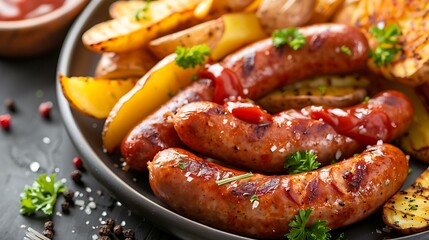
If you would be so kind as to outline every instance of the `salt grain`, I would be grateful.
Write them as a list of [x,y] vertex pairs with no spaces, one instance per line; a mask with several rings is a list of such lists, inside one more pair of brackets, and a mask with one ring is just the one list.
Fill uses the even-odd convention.
[[75,199],[75,203],[74,201],[75,205],[80,206],[84,206],[85,205],[85,201],[83,200],[77,199],[76,201]]
[[86,186],[85,191],[89,193],[92,192],[92,189],[88,187],[87,188]]
[[92,236],[92,240],[97,240],[98,238],[99,237],[95,234],[93,235]]
[[45,137],[42,139],[43,143],[48,144],[52,143],[51,142],[51,139],[47,137]]
[[37,172],[40,168],[40,163],[36,162],[32,162],[29,167],[31,168],[29,169],[33,172]]
[[88,207],[92,209],[96,209],[96,205],[95,202],[89,202],[88,205]]
[[101,215],[103,216],[107,216],[107,212],[105,211],[103,211]]
[[123,220],[120,225],[123,226],[127,225],[126,224],[125,220],[124,222]]

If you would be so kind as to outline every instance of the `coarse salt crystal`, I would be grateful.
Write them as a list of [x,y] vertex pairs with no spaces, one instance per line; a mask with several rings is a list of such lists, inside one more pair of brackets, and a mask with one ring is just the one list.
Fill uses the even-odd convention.
[[94,209],[96,208],[96,206],[95,202],[89,202],[88,205],[89,208]]
[[277,150],[277,146],[274,145],[270,148],[271,152],[275,152],[273,151]]

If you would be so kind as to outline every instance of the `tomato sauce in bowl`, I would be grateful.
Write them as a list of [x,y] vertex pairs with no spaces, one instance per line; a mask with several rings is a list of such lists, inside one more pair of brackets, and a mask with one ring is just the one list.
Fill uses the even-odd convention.
[[67,0],[0,0],[0,21],[14,21],[28,19],[33,18],[44,15],[53,11],[61,7]]

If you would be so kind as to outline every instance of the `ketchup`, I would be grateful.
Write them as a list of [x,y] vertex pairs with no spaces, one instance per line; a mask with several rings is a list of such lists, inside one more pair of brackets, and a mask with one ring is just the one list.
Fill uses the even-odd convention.
[[231,99],[242,97],[244,96],[242,86],[240,81],[236,75],[231,69],[225,68],[219,64],[214,64],[206,67],[199,75],[202,78],[207,78],[212,80],[215,84],[215,90],[213,102],[221,104],[226,100]]
[[0,21],[12,21],[28,19],[44,15],[57,9],[63,5],[66,0],[0,0]]
[[393,128],[392,126],[392,122],[386,112],[381,108],[369,108],[364,106],[361,108],[352,108],[349,110],[345,110],[334,108],[317,107],[311,110],[310,115],[311,119],[321,119],[330,125],[339,133],[356,140],[362,144],[371,145],[376,144],[379,139],[386,142],[390,140]]
[[258,106],[248,102],[226,102],[225,104],[229,112],[230,112],[237,118],[243,121],[253,124],[264,125],[268,124],[272,122],[272,116]]

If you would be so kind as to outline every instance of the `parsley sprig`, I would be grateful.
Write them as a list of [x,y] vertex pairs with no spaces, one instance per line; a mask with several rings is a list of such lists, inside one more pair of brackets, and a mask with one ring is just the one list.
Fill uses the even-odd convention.
[[176,49],[176,53],[177,55],[175,59],[177,65],[185,69],[190,68],[195,68],[196,65],[202,65],[205,61],[205,57],[210,55],[211,51],[209,47],[205,44],[199,44],[201,45],[196,45],[190,48],[187,48],[179,46]]
[[395,24],[390,24],[386,27],[374,26],[369,29],[369,32],[376,38],[378,43],[376,49],[370,52],[370,57],[373,59],[376,66],[380,67],[387,64],[392,62],[394,58],[398,53],[402,51],[402,46],[398,43],[398,39],[401,34],[399,27]]
[[62,181],[55,182],[56,173],[48,177],[46,174],[41,174],[35,181],[31,186],[26,186],[23,193],[21,193],[21,206],[20,213],[24,215],[30,215],[38,211],[42,211],[48,215],[52,215],[53,209],[57,199],[58,194],[63,193],[67,188]]
[[294,50],[297,50],[305,46],[306,40],[305,36],[301,33],[299,32],[297,28],[285,28],[287,29],[283,29],[275,30],[272,35],[273,43],[274,47],[279,47],[287,44],[290,47]]
[[290,240],[327,240],[331,238],[329,231],[332,230],[326,226],[327,221],[321,220],[316,220],[311,226],[307,227],[306,226],[309,217],[312,211],[310,208],[304,210],[300,209],[298,213],[295,217],[295,220],[293,220],[288,224],[291,228],[290,232],[284,235]]
[[317,169],[321,164],[320,162],[316,161],[317,157],[317,156],[313,150],[308,150],[310,151],[300,151],[293,153],[287,157],[285,164],[284,162],[284,167],[288,169],[289,174],[294,174],[298,173],[305,172]]

